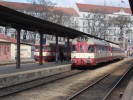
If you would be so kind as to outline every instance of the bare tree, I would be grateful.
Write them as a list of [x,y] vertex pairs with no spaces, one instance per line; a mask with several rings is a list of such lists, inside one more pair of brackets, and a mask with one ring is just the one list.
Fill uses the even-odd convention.
[[91,11],[91,13],[86,17],[88,24],[88,32],[91,32],[92,35],[96,36],[100,35],[99,36],[104,38],[104,40],[107,33],[106,32],[108,29],[110,25],[109,24],[107,19],[106,21],[106,15],[101,11],[97,10],[95,11]]
[[123,42],[119,45],[122,47],[124,47],[124,45],[125,45],[123,41],[124,39],[123,40],[124,30],[129,30],[129,28],[131,28],[132,21],[130,16],[124,15],[116,15],[118,16],[114,16],[111,20],[110,18],[110,23],[113,24],[111,25],[120,29],[120,35],[119,33],[120,41],[121,41]]
[[[46,0],[29,0],[32,4],[33,5],[28,8],[27,13],[29,13],[31,15],[41,18],[41,19],[49,21],[55,23],[66,26],[68,26],[69,23],[68,23],[70,19],[71,15],[70,14],[66,14],[68,13],[63,11],[64,10],[55,9],[58,8],[54,6],[57,4],[50,2],[52,1]],[[34,34],[34,39],[36,36],[36,34]]]

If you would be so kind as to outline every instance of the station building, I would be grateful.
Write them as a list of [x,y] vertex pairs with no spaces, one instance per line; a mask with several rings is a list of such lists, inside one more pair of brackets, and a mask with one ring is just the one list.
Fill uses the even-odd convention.
[[[10,37],[3,34],[0,34],[0,62],[3,61],[11,61],[16,59],[16,53],[17,49],[16,51],[16,47],[17,43],[16,45],[16,39],[12,38],[10,38]],[[32,51],[32,46],[34,45],[23,43],[21,43],[20,48],[21,52],[20,50],[20,55],[21,59],[31,59],[31,58],[33,55],[34,54],[30,51]]]

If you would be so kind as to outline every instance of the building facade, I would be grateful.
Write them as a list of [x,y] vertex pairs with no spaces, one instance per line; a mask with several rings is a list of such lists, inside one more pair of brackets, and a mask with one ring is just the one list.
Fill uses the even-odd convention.
[[11,42],[6,40],[0,39],[0,62],[6,61],[10,61],[11,59],[11,45],[10,47],[11,43]]
[[[16,39],[12,38],[10,38],[10,37],[3,34],[0,34],[0,61],[8,61],[15,60],[17,55],[16,56],[17,50],[16,47],[17,49]],[[20,55],[21,59],[30,59],[34,57],[34,53],[32,53],[32,45],[30,44],[21,43],[20,48]]]
[[[63,17],[59,16],[56,14],[53,16],[59,17],[61,21],[57,20],[56,21],[55,23],[63,25],[81,31],[85,33],[94,35],[116,43],[120,44],[121,47],[125,49],[130,45],[132,44],[132,38],[133,26],[129,23],[132,22],[133,18],[131,15],[131,11],[130,8],[115,7],[107,6],[94,5],[90,4],[86,4],[76,3],[74,7],[72,8],[55,7],[51,10],[48,11],[51,13],[55,13],[55,11],[58,11],[64,15]],[[2,1],[4,2],[0,2],[1,5],[7,6],[22,12],[35,16],[35,17],[39,17],[39,13],[38,12],[40,11],[44,12],[41,10],[39,10],[37,13],[37,10],[34,6],[34,5],[26,3],[7,2]],[[130,18],[130,22],[125,25],[124,24],[126,23],[123,23],[123,28],[121,29],[120,25],[112,23],[112,21],[115,17],[116,18],[120,16],[125,16],[125,18]],[[35,42],[38,42],[39,44],[39,34],[35,34],[37,35],[35,36],[26,35],[26,39],[24,39],[24,35],[22,34],[28,34],[30,33],[26,33],[25,30],[23,30],[21,36],[21,40],[24,41],[29,42],[33,40],[29,40],[34,37],[35,38]],[[54,36],[46,35],[43,37],[45,38],[49,41],[55,41],[55,37]],[[14,33],[16,32],[12,28],[12,34],[10,34],[11,37],[15,37]],[[65,39],[61,38],[59,38],[59,41],[65,41]],[[71,15],[69,21],[66,16],[69,15]],[[42,7],[38,5],[37,8],[41,8],[42,10]],[[56,18],[52,16],[51,19],[52,19]],[[4,32],[4,29],[2,29],[0,30]],[[61,20],[62,19],[66,19],[68,20]],[[57,23],[58,21],[61,23]],[[44,14],[45,16],[45,13]],[[8,30],[7,31],[8,33]]]
[[[77,24],[78,24],[79,30],[83,32],[97,36],[113,42],[117,43],[124,49],[126,49],[128,45],[132,44],[132,39],[133,33],[132,35],[133,29],[132,23],[133,19],[132,14],[130,8],[114,7],[108,6],[104,6],[96,5],[86,4],[76,3],[75,8],[74,6],[75,11],[79,14],[79,17],[75,19],[76,23]],[[127,21],[129,22],[121,23],[120,22],[122,22],[122,19],[118,22],[121,24],[116,24],[111,22],[116,18],[120,16],[122,16],[129,19],[131,19]],[[123,27],[121,30],[120,26],[124,26]],[[116,21],[117,23],[117,20]]]

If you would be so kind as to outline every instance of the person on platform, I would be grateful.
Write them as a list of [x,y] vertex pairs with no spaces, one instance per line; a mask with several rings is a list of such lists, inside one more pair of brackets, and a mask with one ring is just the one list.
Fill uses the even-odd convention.
[[60,60],[62,64],[64,57],[63,50],[61,48],[59,54],[60,56]]

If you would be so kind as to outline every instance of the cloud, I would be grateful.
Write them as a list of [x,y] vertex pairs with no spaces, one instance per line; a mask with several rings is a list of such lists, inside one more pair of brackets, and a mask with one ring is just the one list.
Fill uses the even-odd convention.
[[73,0],[77,3],[85,3],[85,0]]

